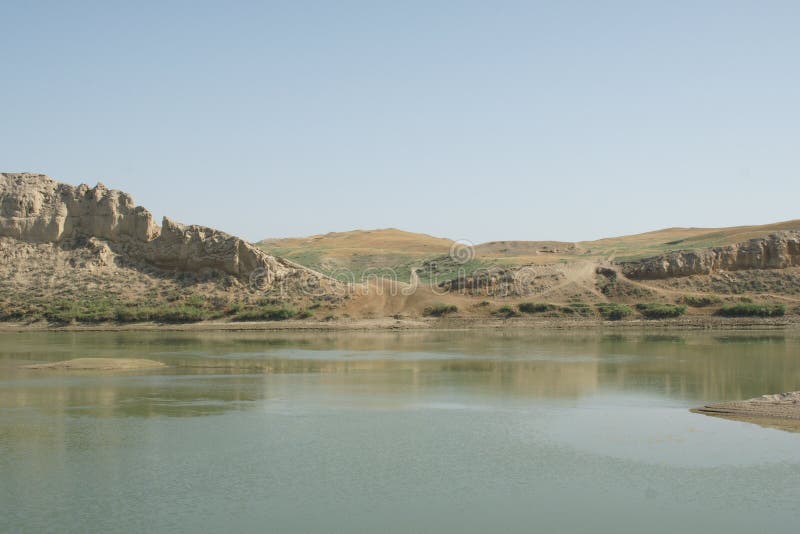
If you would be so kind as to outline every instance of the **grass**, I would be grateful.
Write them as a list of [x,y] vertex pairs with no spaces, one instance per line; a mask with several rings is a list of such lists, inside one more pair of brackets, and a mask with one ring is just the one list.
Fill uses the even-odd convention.
[[646,318],[651,319],[660,319],[680,317],[680,316],[684,315],[687,309],[685,305],[679,305],[656,303],[641,303],[636,305],[636,309]]
[[597,303],[596,307],[601,316],[607,320],[620,320],[633,314],[633,310],[628,305],[613,303]]
[[555,310],[556,308],[554,305],[545,303],[523,302],[518,305],[519,312],[532,314],[533,313],[540,313]]
[[784,304],[758,304],[750,302],[741,302],[739,303],[724,306],[719,310],[718,314],[725,317],[781,317],[785,315],[786,310]]
[[442,317],[458,311],[458,309],[456,305],[440,303],[436,303],[431,306],[427,307],[423,310],[423,315],[427,316],[438,317]]

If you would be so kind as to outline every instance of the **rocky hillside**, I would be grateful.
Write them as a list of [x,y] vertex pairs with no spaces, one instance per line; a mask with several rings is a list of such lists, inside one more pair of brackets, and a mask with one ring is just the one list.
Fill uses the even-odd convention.
[[44,309],[56,302],[125,302],[153,307],[168,302],[178,305],[191,298],[200,307],[223,314],[245,304],[269,298],[300,303],[327,295],[335,283],[319,273],[281,258],[277,258],[234,236],[206,227],[180,224],[165,217],[160,227],[147,210],[135,205],[130,195],[102,186],[73,186],[57,182],[41,174],[0,174],[0,302],[18,316],[27,316],[37,306]]
[[591,318],[614,314],[628,317],[633,309],[606,307],[610,303],[636,307],[640,315],[707,314],[721,312],[724,306],[747,305],[726,311],[731,314],[787,312],[800,313],[800,221],[726,229],[672,229],[592,242],[502,241],[479,245],[394,230],[359,231],[300,239],[266,240],[257,245],[208,227],[183,225],[165,218],[159,227],[147,210],[136,205],[128,194],[102,186],[60,184],[41,174],[0,174],[0,321],[97,322],[186,322],[211,319],[240,321],[309,318],[328,321],[343,318],[421,317],[455,313],[463,317],[512,317],[518,313]]
[[102,183],[92,188],[86,185],[73,186],[56,182],[44,175],[28,174],[1,174],[0,179],[0,237],[9,237],[27,243],[54,243],[75,244],[94,238],[93,247],[116,247],[134,262],[144,262],[165,270],[192,272],[217,271],[231,275],[247,284],[255,272],[265,286],[295,274],[312,275],[308,269],[269,255],[239,238],[206,227],[181,225],[164,217],[161,228],[154,223],[152,215],[145,208],[135,205],[131,196],[123,192],[107,189]]
[[721,271],[738,271],[762,269],[781,269],[800,266],[800,232],[790,232],[784,231],[733,245],[692,250],[680,250],[637,261],[621,263],[623,273],[630,279],[648,280],[697,275],[707,275]]

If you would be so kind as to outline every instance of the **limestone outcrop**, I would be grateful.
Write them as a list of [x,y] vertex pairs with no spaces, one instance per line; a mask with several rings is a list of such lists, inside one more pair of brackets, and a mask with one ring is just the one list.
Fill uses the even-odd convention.
[[735,271],[761,269],[779,269],[800,266],[800,232],[784,231],[733,245],[694,250],[676,251],[638,261],[621,263],[622,272],[630,279],[659,279],[697,275],[706,275],[721,271]]
[[41,174],[22,173],[18,174],[0,174],[0,238],[9,237],[27,243],[82,243],[86,246],[98,247],[109,246],[123,253],[134,262],[142,261],[164,270],[195,272],[217,271],[231,275],[248,284],[256,278],[261,289],[276,281],[288,276],[317,277],[321,275],[298,265],[269,255],[240,238],[207,227],[183,225],[164,217],[161,227],[154,223],[152,215],[145,209],[135,205],[130,195],[98,185],[92,188],[86,185],[75,186],[59,183]]

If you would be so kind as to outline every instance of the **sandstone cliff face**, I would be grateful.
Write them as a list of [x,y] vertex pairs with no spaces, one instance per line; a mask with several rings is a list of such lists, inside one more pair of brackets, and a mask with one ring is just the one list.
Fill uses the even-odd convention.
[[660,279],[696,275],[705,275],[720,271],[734,271],[758,269],[781,269],[800,265],[800,232],[782,232],[729,246],[687,251],[677,251],[638,261],[621,263],[622,271],[629,279]]
[[47,243],[82,237],[96,237],[111,241],[134,240],[147,242],[158,234],[158,227],[154,224],[151,214],[141,207],[135,207],[132,198],[124,193],[108,189],[100,183],[94,189],[84,185],[76,187],[58,183],[45,176],[26,174],[0,174],[0,236],[6,236],[29,242]]
[[97,239],[103,240],[122,251],[135,261],[144,261],[161,269],[195,272],[206,270],[215,270],[232,275],[247,283],[256,275],[260,289],[270,285],[276,280],[298,274],[314,277],[317,273],[269,255],[240,239],[216,230],[199,226],[185,226],[165,218],[161,227],[155,224],[151,214],[144,208],[135,206],[132,198],[125,193],[108,189],[100,183],[94,189],[84,185],[76,187],[56,182],[44,175],[24,173],[20,174],[0,174],[0,237],[9,237],[28,243],[67,243],[77,241],[95,243]]

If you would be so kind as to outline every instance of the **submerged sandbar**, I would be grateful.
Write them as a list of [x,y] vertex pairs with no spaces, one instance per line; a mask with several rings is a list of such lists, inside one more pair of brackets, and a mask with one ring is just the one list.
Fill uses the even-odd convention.
[[690,410],[693,412],[713,416],[751,422],[764,426],[785,428],[787,425],[794,429],[800,430],[800,391],[765,395],[747,400],[733,401],[710,404]]
[[79,358],[70,360],[48,363],[37,364],[24,366],[27,369],[77,370],[129,370],[148,369],[165,367],[165,364],[157,361],[146,359],[104,358]]

